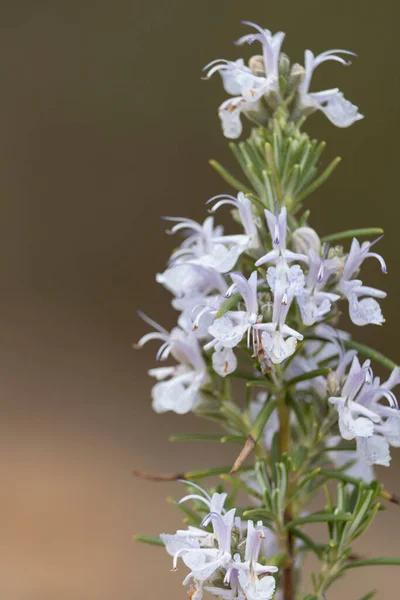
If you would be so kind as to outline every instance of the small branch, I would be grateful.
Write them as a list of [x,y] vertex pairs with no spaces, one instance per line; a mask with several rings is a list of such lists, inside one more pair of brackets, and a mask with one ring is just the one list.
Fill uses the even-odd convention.
[[382,498],[396,505],[400,506],[400,497],[394,494],[387,490],[383,489],[380,495]]
[[[220,467],[213,467],[208,469],[172,474],[164,474],[156,475],[133,469],[132,474],[136,477],[147,480],[157,482],[163,482],[183,480],[186,481],[191,481],[204,478],[210,476],[218,476],[222,474],[227,474],[231,472],[231,466],[224,466]],[[237,470],[244,471],[248,471],[253,468],[250,466],[239,466]]]
[[256,446],[256,442],[250,433],[247,438],[244,446],[239,455],[235,461],[233,466],[230,472],[231,474],[235,474],[240,468],[243,464],[246,459],[250,456]]
[[[286,541],[287,557],[287,561],[285,566],[283,570],[283,596],[284,600],[294,600],[295,596],[294,568],[294,537],[292,532],[289,528]],[[285,522],[291,522],[291,516],[289,510],[287,510],[285,516]]]
[[155,475],[141,471],[137,470],[133,470],[132,473],[134,476],[146,480],[159,482],[174,481],[181,479],[185,479],[185,474],[167,474]]

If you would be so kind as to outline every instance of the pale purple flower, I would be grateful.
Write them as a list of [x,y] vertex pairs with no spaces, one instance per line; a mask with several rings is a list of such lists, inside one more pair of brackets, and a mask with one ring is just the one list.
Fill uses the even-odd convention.
[[223,205],[229,205],[238,210],[239,216],[244,229],[245,233],[241,242],[239,236],[221,236],[220,241],[229,243],[233,240],[234,243],[240,243],[245,249],[250,248],[257,248],[259,244],[258,233],[252,209],[252,202],[245,196],[243,192],[239,192],[236,198],[231,195],[219,195],[212,198],[206,204],[216,201],[216,202],[209,212],[214,212]]
[[207,78],[211,77],[215,72],[219,72],[222,78],[224,89],[234,97],[223,102],[219,108],[219,114],[224,134],[227,138],[234,139],[238,138],[242,132],[241,113],[251,114],[257,119],[264,120],[266,115],[261,99],[271,91],[279,92],[279,75],[278,70],[280,50],[284,37],[282,32],[272,35],[269,30],[264,30],[257,25],[249,22],[243,22],[257,29],[257,33],[245,35],[235,43],[239,44],[260,41],[262,45],[265,75],[256,75],[244,63],[243,59],[232,61],[221,59],[214,60],[205,67]]
[[[268,530],[264,527],[261,521],[255,526],[250,519],[247,523],[247,531],[244,561],[241,562],[239,554],[235,554],[232,561],[226,571],[224,582],[230,588],[217,588],[209,585],[205,589],[216,596],[228,600],[235,599],[246,600],[269,600],[274,596],[276,584],[274,577],[270,574],[278,571],[276,566],[261,565],[258,561],[260,550]],[[263,574],[262,578],[258,577]]]
[[[257,283],[257,273],[255,270],[251,275],[248,280],[240,273],[233,273],[230,275],[233,283],[226,293],[226,297],[230,296],[235,292],[239,292],[243,299],[247,310],[228,311],[220,317],[215,319],[214,323],[208,328],[208,332],[212,336],[213,340],[204,347],[207,349],[214,347],[218,353],[225,349],[231,349],[238,345],[247,333],[247,343],[249,347],[254,328],[259,319],[258,314]],[[221,356],[217,356],[214,360],[216,369],[219,374],[227,374],[231,372],[231,368],[236,368],[235,358],[234,360],[232,353],[226,352]],[[225,365],[221,373],[221,366],[225,361]]]
[[276,34],[272,34],[270,30],[262,28],[256,24],[248,21],[243,21],[243,24],[248,25],[256,30],[257,33],[246,34],[238,39],[236,43],[238,45],[246,43],[253,44],[256,40],[262,44],[263,59],[266,76],[270,81],[271,88],[278,88],[279,70],[279,60],[281,48],[285,35],[283,32],[277,32]]
[[343,272],[337,287],[339,291],[345,295],[349,301],[349,312],[351,320],[357,325],[362,326],[369,324],[381,325],[384,321],[379,303],[374,298],[386,298],[386,292],[368,286],[364,286],[361,280],[353,278],[358,272],[364,260],[371,257],[376,258],[380,264],[383,273],[387,273],[386,265],[384,259],[379,254],[370,251],[371,247],[382,238],[379,238],[373,242],[364,242],[360,245],[357,239],[353,238],[352,244],[344,265]]
[[285,258],[281,255],[277,260],[276,267],[269,267],[267,274],[267,281],[274,295],[273,311],[271,323],[262,323],[255,325],[256,329],[262,330],[261,343],[266,356],[273,364],[278,364],[290,356],[295,352],[298,340],[302,340],[304,336],[285,323],[290,307],[295,296],[301,294],[305,284],[304,275],[299,265],[289,266]]
[[272,244],[272,250],[256,261],[256,266],[260,266],[267,263],[273,263],[277,261],[279,257],[283,257],[288,262],[292,262],[296,260],[307,262],[308,258],[305,254],[297,253],[291,251],[286,248],[287,228],[287,211],[286,207],[282,207],[280,213],[278,203],[276,203],[276,211],[275,215],[265,208],[265,214],[269,231],[271,236]]
[[152,388],[153,409],[159,413],[171,410],[180,414],[186,413],[193,409],[201,400],[200,387],[208,381],[208,376],[206,367],[197,338],[193,332],[185,332],[176,326],[170,333],[141,312],[142,318],[156,330],[143,336],[136,345],[140,348],[149,341],[156,340],[163,342],[155,357],[159,360],[166,360],[170,354],[181,364],[174,366],[157,368],[149,370],[149,374],[157,379],[158,383]]
[[310,227],[306,226],[302,226],[293,231],[292,237],[292,243],[293,247],[296,252],[307,256],[309,252],[313,252],[318,255],[320,255],[321,247],[321,241],[316,231]]
[[327,254],[329,246],[327,244],[325,251],[322,257],[313,250],[309,249],[308,258],[309,270],[306,279],[306,285],[301,294],[297,296],[297,301],[301,314],[304,325],[311,326],[323,319],[331,310],[332,303],[340,299],[339,295],[323,290],[326,284],[331,275],[338,272],[340,265],[340,259],[328,259]]
[[225,91],[233,96],[240,96],[248,103],[254,102],[261,98],[271,87],[271,79],[254,75],[249,67],[245,66],[243,59],[239,59],[234,62],[223,59],[216,59],[204,67],[204,70],[209,69],[206,75],[207,78],[211,77],[216,71],[220,73]]
[[328,454],[330,459],[336,468],[341,469],[350,463],[350,466],[347,467],[344,472],[351,477],[361,480],[368,484],[372,482],[375,478],[375,474],[372,465],[367,462],[362,455],[356,452],[356,450],[334,450],[341,443],[341,436],[333,436],[327,440],[327,447],[332,448],[332,449]]
[[[392,373],[388,380],[381,385],[379,377],[373,378],[369,360],[361,366],[357,357],[355,357],[343,388],[340,397],[332,397],[328,400],[337,407],[339,415],[339,429],[343,438],[349,440],[356,439],[358,453],[367,464],[380,464],[384,466],[389,466],[390,460],[389,445],[400,446],[400,417],[397,400],[391,389],[400,382],[399,372],[397,367]],[[385,398],[389,405],[384,405],[379,402]]]
[[309,92],[312,77],[314,70],[322,63],[328,61],[335,61],[345,65],[351,64],[338,55],[341,54],[354,55],[354,53],[344,50],[332,50],[324,52],[316,56],[309,50],[305,50],[305,73],[304,78],[299,87],[300,106],[303,110],[308,109],[321,110],[332,123],[339,127],[347,127],[364,117],[358,111],[358,107],[354,105],[343,97],[343,93],[337,88],[316,92]]
[[191,264],[181,259],[175,262],[162,273],[156,275],[156,281],[162,285],[178,298],[182,298],[200,293],[204,296],[214,291],[219,291],[222,295],[226,289],[226,282],[222,274],[212,268],[207,268],[199,265]]
[[171,257],[172,264],[177,260],[215,270],[221,273],[225,273],[231,270],[235,265],[240,255],[245,249],[245,243],[244,236],[238,235],[223,238],[223,229],[220,225],[214,228],[214,219],[210,216],[201,224],[186,218],[165,217],[165,219],[172,221],[178,221],[170,230],[171,234],[181,231],[186,232],[186,237],[181,245],[180,249],[174,252]]

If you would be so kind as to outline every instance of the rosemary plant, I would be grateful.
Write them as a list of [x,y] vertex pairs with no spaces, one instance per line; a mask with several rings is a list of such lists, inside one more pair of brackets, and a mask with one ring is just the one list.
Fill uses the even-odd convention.
[[[335,49],[316,56],[306,49],[304,67],[291,62],[281,51],[284,33],[274,34],[248,22],[254,31],[240,38],[237,44],[260,42],[262,54],[250,57],[247,67],[242,59],[213,61],[206,68],[206,79],[218,71],[229,98],[218,108],[224,134],[232,140],[242,136],[242,116],[249,117],[252,127],[249,138],[229,144],[244,174],[240,181],[214,160],[211,164],[237,193],[212,197],[208,202],[209,215],[202,224],[186,218],[167,218],[172,224],[169,233],[184,233],[183,241],[156,280],[172,293],[172,305],[178,312],[177,325],[170,333],[144,314],[140,315],[154,330],[139,341],[138,347],[152,339],[163,342],[156,356],[161,362],[172,356],[176,363],[148,371],[156,380],[152,393],[154,411],[161,413],[170,410],[180,414],[191,412],[220,424],[221,434],[173,435],[173,441],[205,440],[232,444],[232,466],[211,468],[160,479],[180,479],[188,492],[177,504],[184,512],[187,528],[158,538],[137,536],[142,541],[166,546],[176,569],[181,560],[188,571],[184,581],[190,600],[201,600],[204,592],[225,600],[315,600],[324,598],[329,587],[350,568],[381,564],[400,564],[400,559],[356,557],[352,550],[353,542],[369,527],[384,502],[397,500],[377,482],[372,465],[390,466],[390,446],[400,446],[400,415],[393,389],[400,381],[398,366],[373,349],[359,343],[339,327],[340,310],[347,304],[351,320],[356,326],[381,325],[384,321],[378,300],[387,294],[364,284],[359,275],[365,259],[374,258],[386,274],[385,260],[373,249],[383,231],[377,228],[344,231],[321,238],[309,224],[310,212],[303,206],[307,197],[323,184],[338,164],[339,158],[322,170],[319,165],[325,143],[310,138],[303,130],[306,117],[320,109],[335,126],[348,127],[363,117],[338,89],[310,92],[312,73],[322,62],[333,61],[346,65],[351,52]],[[214,221],[214,213],[227,206],[243,232],[227,235]],[[302,566],[304,555],[310,552],[318,558],[320,569],[311,575],[311,594],[304,591],[307,587]],[[303,529],[309,523],[322,523],[327,529],[324,543],[317,542]],[[310,502],[322,487],[327,500],[318,512],[310,512]],[[373,375],[373,361],[390,370],[386,382]],[[218,474],[220,482],[201,487],[198,481]],[[241,490],[247,498],[245,506],[238,506],[237,495]]]

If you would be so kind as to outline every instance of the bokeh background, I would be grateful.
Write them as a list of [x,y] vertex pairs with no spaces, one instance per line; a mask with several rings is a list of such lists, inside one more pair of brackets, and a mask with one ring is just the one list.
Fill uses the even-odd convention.
[[[399,362],[399,144],[399,92],[398,4],[390,0],[286,1],[164,0],[3,0],[0,9],[0,304],[0,431],[0,597],[5,600],[129,600],[140,598],[184,598],[183,571],[170,575],[170,559],[161,549],[133,544],[131,534],[174,531],[180,523],[179,511],[164,502],[167,495],[180,496],[179,484],[154,484],[133,479],[132,467],[154,472],[179,471],[232,462],[232,448],[168,443],[169,433],[211,429],[208,423],[197,423],[192,416],[154,415],[149,404],[151,383],[145,369],[154,366],[155,347],[134,352],[132,345],[147,329],[135,314],[139,307],[168,327],[174,322],[168,295],[155,284],[154,274],[163,268],[173,243],[159,217],[166,214],[204,219],[204,203],[211,195],[230,191],[206,163],[212,157],[234,168],[234,161],[220,132],[216,109],[225,96],[217,77],[208,84],[200,79],[202,65],[217,57],[236,58],[241,52],[230,43],[245,31],[239,22],[244,18],[287,33],[284,49],[294,60],[302,61],[303,49],[350,48],[360,55],[349,70],[331,62],[319,70],[314,80],[315,90],[340,85],[347,97],[360,105],[367,118],[347,130],[334,129],[322,115],[314,115],[307,125],[310,134],[328,142],[324,162],[339,154],[344,158],[334,177],[309,200],[313,224],[323,233],[359,226],[383,226],[387,235],[378,248],[387,258],[389,273],[385,281],[375,264],[369,264],[371,282],[391,290],[384,306],[387,326],[356,331],[359,340],[369,342]],[[378,598],[398,598],[399,570],[394,567],[353,572],[329,592],[328,599],[356,599],[373,587],[379,587]],[[357,549],[367,555],[400,554],[400,510],[390,506]],[[400,455],[390,470],[381,469],[379,474],[388,487],[400,493]]]

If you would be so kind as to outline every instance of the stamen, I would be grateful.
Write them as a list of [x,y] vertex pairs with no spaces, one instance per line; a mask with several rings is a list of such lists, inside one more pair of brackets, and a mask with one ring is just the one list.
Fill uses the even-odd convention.
[[324,279],[325,269],[325,261],[327,257],[329,251],[330,245],[329,241],[325,246],[324,252],[322,257],[321,264],[318,271],[317,278],[317,283],[322,283],[323,279]]
[[276,219],[275,223],[274,234],[274,240],[273,240],[275,245],[279,245],[280,243],[279,224],[279,206],[278,202],[276,202],[275,219]]
[[370,248],[372,247],[382,239],[384,238],[384,234],[381,234],[379,237],[374,240],[375,241],[370,242],[369,247]]

